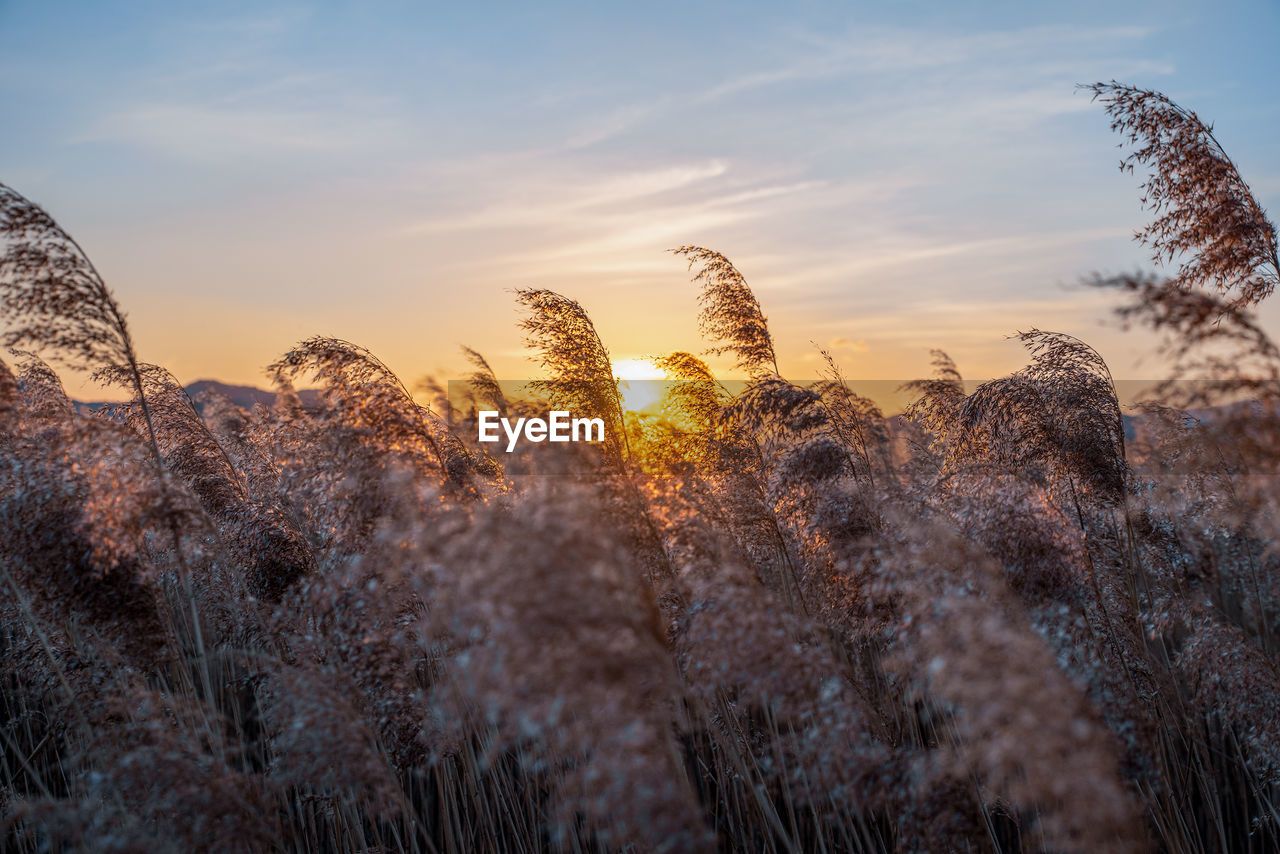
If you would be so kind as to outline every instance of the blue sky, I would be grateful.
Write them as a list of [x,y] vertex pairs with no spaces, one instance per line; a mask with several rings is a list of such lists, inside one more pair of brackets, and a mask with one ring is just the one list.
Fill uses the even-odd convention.
[[128,310],[141,353],[190,380],[206,376],[261,384],[261,367],[307,334],[334,334],[369,346],[407,378],[459,370],[458,343],[479,348],[507,377],[529,376],[510,287],[549,287],[583,301],[617,360],[705,346],[696,332],[696,292],[668,248],[691,242],[720,249],[746,273],[770,317],[784,372],[802,379],[817,371],[812,342],[831,347],[851,377],[906,379],[928,372],[929,347],[946,348],[970,377],[992,376],[1021,366],[1021,350],[1002,336],[1030,325],[1076,333],[1097,345],[1122,377],[1159,374],[1147,339],[1110,328],[1107,298],[1071,286],[1089,270],[1135,270],[1147,255],[1129,236],[1147,220],[1100,108],[1074,85],[1112,78],[1165,92],[1212,123],[1274,220],[1280,208],[1280,2],[1055,4],[915,2],[760,4],[315,4],[26,3],[0,1],[0,179],[47,207],[91,253]]

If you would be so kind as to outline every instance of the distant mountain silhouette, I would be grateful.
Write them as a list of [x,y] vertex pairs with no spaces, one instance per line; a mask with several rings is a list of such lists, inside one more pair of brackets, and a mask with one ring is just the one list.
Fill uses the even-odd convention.
[[[250,386],[227,384],[216,380],[202,379],[187,385],[184,389],[196,404],[197,409],[201,409],[201,396],[210,393],[224,396],[237,406],[251,410],[257,403],[270,408],[274,403],[277,396],[275,392]],[[305,389],[298,392],[299,397],[304,406],[309,407],[318,406],[320,398],[318,389]],[[104,406],[102,402],[73,401],[78,411],[94,411]]]
[[[246,408],[259,404],[269,407],[273,405],[277,396],[275,392],[251,386],[233,385],[214,380],[205,379],[196,381],[186,386],[186,392],[194,400],[198,402],[201,394],[209,392],[225,396],[238,406]],[[304,405],[309,407],[319,405],[319,391],[314,389],[306,389],[298,392],[299,397]]]

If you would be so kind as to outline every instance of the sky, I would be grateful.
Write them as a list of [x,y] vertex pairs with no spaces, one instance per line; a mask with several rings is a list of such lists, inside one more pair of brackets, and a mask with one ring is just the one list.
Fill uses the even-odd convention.
[[[409,382],[429,373],[446,380],[465,370],[459,344],[481,350],[504,378],[534,377],[511,288],[550,288],[582,302],[616,361],[708,347],[697,331],[697,290],[673,247],[692,243],[723,251],[746,276],[769,318],[784,376],[813,379],[826,346],[850,378],[905,380],[928,374],[931,348],[946,349],[968,378],[1000,376],[1026,363],[1012,332],[1033,327],[1073,333],[1096,345],[1121,378],[1162,376],[1151,338],[1117,329],[1110,296],[1077,285],[1084,274],[1150,268],[1147,251],[1131,239],[1148,218],[1103,110],[1075,86],[1112,79],[1162,91],[1207,119],[1274,221],[1280,206],[1280,0],[1162,3],[745,2],[721,3],[72,3],[0,1],[0,180],[42,205],[85,247],[125,308],[141,358],[170,367],[180,378],[266,385],[263,368],[301,338],[322,333],[366,345]],[[68,374],[69,391],[87,398],[111,396]],[[1268,328],[1280,331],[1280,306],[1264,307]]]

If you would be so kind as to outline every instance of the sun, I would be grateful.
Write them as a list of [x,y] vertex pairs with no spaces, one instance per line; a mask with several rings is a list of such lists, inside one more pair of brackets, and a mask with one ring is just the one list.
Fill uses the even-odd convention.
[[667,377],[665,373],[646,359],[638,358],[632,358],[612,361],[613,375],[621,381],[620,388],[625,410],[634,412],[653,411],[657,409],[664,397]]

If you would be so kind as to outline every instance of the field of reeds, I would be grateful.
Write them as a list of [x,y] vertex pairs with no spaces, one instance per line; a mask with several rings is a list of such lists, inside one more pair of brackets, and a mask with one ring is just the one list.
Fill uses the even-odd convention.
[[[750,379],[731,390],[689,351],[657,360],[669,378],[661,414],[627,412],[605,347],[581,303],[548,290],[515,291],[542,377],[515,398],[474,350],[464,394],[414,393],[369,350],[341,339],[309,338],[268,366],[276,402],[248,410],[214,394],[193,402],[176,378],[136,349],[121,306],[82,248],[40,206],[0,184],[0,293],[11,356],[0,374],[0,804],[6,851],[743,851],[1266,852],[1280,849],[1280,488],[1280,352],[1253,312],[1278,284],[1276,231],[1205,122],[1156,93],[1112,83],[1092,87],[1142,174],[1153,223],[1140,234],[1161,272],[1091,281],[1124,294],[1123,319],[1161,333],[1170,377],[1139,410],[1126,411],[1104,358],[1084,341],[1055,331],[1025,330],[1026,368],[968,391],[955,363],[937,351],[935,375],[909,384],[914,404],[893,419],[850,389],[833,358],[817,383],[781,377],[764,311],[731,260],[705,247],[681,247],[699,294],[706,343]],[[605,419],[606,441],[540,456],[476,442],[476,410],[532,416],[555,408]],[[89,414],[74,407],[51,365],[89,371],[133,398]]]

